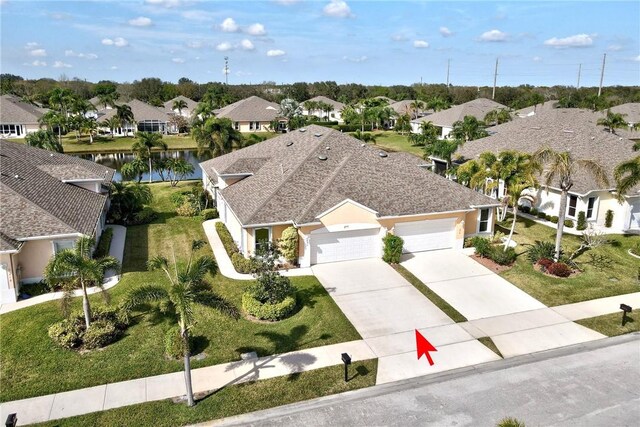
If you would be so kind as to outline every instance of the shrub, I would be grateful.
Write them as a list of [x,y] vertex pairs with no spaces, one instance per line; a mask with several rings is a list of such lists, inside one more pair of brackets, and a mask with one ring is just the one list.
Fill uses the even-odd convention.
[[613,222],[614,214],[612,210],[607,210],[605,216],[605,227],[609,228],[611,227]]
[[502,240],[505,236],[505,234],[500,231],[496,231],[493,235],[491,239],[491,242],[495,244],[498,243],[502,243],[503,240]]
[[552,223],[557,224],[559,220],[558,216],[551,216],[549,219]]
[[566,219],[564,222],[564,226],[568,228],[573,228],[574,226],[574,221],[570,219]]
[[104,257],[108,255],[109,253],[110,246],[113,235],[113,228],[106,228],[101,235],[98,243],[94,252],[93,257],[95,259],[99,259]]
[[173,203],[175,207],[178,207],[185,203],[186,196],[187,192],[175,192],[170,195],[170,199],[172,203]]
[[536,216],[540,213],[539,212],[535,207],[533,207],[531,208],[529,213],[534,216]]
[[287,261],[293,263],[297,260],[298,254],[298,247],[299,241],[298,230],[292,226],[285,229],[282,234],[281,238],[279,242],[279,247],[282,254]]
[[547,214],[545,214],[545,218],[547,221],[551,221],[552,216]]
[[63,348],[70,349],[75,348],[80,346],[82,342],[81,337],[84,331],[84,325],[81,321],[79,322],[75,319],[66,319],[50,326],[48,330],[48,335],[54,342],[54,343]]
[[531,246],[527,252],[527,256],[528,260],[532,263],[536,263],[541,259],[553,259],[555,252],[555,247],[554,243],[550,242],[539,241],[535,241],[535,243]]
[[526,427],[524,422],[518,420],[518,419],[511,417],[507,417],[502,419],[498,422],[497,427]]
[[[183,357],[186,349],[185,346],[184,341],[180,333],[180,330],[178,326],[173,326],[165,332],[165,337],[164,341],[165,351],[166,356],[173,359],[179,359]],[[190,336],[190,346],[192,346],[192,340]]]
[[115,341],[121,337],[128,324],[125,318],[120,311],[113,308],[109,308],[97,306],[92,309],[92,322],[90,328],[86,331],[84,320],[84,315],[82,311],[75,312],[68,318],[51,326],[48,331],[49,335],[56,344],[64,348],[77,348],[94,349],[103,347]]
[[508,247],[505,252],[503,246],[492,246],[489,255],[490,259],[500,265],[508,265],[512,264],[515,260],[517,256],[514,248]]
[[215,226],[222,243],[229,257],[232,257],[233,254],[238,252],[238,248],[231,235],[224,223],[220,222],[216,222]]
[[212,208],[208,209],[201,210],[201,214],[204,220],[208,220],[215,219],[219,217],[219,214],[216,208]]
[[121,331],[117,329],[114,321],[108,320],[96,320],[91,323],[90,328],[85,332],[82,338],[84,348],[89,349],[94,349],[101,348],[113,342],[121,336]]
[[132,219],[127,222],[128,225],[135,225],[146,224],[151,222],[156,219],[157,215],[155,211],[150,207],[145,207],[134,214]]
[[55,291],[55,288],[47,283],[43,280],[38,282],[26,284],[20,284],[20,292],[28,295],[32,297],[45,294],[51,292]]
[[398,236],[389,233],[382,239],[383,243],[383,260],[388,263],[399,263],[402,255],[403,246],[404,242],[402,238]]
[[554,262],[547,268],[547,272],[558,277],[567,277],[571,274],[571,270],[569,266],[564,263],[560,262]]
[[255,270],[255,266],[254,262],[250,259],[246,258],[240,253],[236,251],[232,253],[231,257],[231,261],[236,271],[240,273],[247,274],[253,273]]
[[530,213],[531,211],[532,210],[530,206],[520,206],[519,209],[521,212],[526,213]]
[[471,240],[472,245],[475,249],[476,254],[482,257],[489,257],[491,250],[492,246],[491,245],[491,241],[487,238],[482,237],[478,236],[474,236]]
[[537,261],[537,264],[544,268],[545,272],[549,267],[549,266],[553,264],[555,262],[551,259],[547,258],[542,258]]
[[360,125],[349,124],[351,125],[343,124],[345,125],[337,125],[329,126],[332,128],[338,130],[342,132],[354,132],[358,130],[362,130]]
[[277,271],[264,271],[259,274],[256,281],[248,287],[246,292],[261,303],[265,303],[274,304],[282,302],[287,297],[294,295],[294,289],[288,277],[280,275]]
[[252,296],[249,292],[245,292],[242,297],[242,305],[244,310],[251,315],[259,319],[266,320],[275,321],[283,319],[291,315],[294,311],[296,307],[296,300],[295,296],[288,296],[278,303],[273,304],[267,303],[262,303]]
[[582,231],[580,230],[585,230],[587,227],[586,219],[586,215],[584,211],[580,211],[578,214],[577,221],[577,225],[576,229]]
[[180,206],[176,209],[176,213],[180,216],[189,217],[193,217],[197,215],[198,213],[197,209],[193,206],[193,204],[189,202],[185,202]]
[[546,215],[547,216],[544,212],[540,211],[537,213],[537,217],[540,219],[546,219]]

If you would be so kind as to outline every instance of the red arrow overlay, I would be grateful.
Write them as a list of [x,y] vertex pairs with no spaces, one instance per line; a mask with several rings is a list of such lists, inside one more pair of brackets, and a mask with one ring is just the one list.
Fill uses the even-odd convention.
[[438,351],[417,329],[415,330],[416,336],[416,340],[417,354],[418,360],[423,356],[421,355],[426,355],[428,361],[431,366],[435,364],[434,363],[429,352],[434,351]]

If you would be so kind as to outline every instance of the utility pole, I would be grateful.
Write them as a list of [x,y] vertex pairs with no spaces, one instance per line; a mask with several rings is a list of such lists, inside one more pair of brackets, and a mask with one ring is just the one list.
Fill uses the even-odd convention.
[[225,79],[225,84],[228,85],[228,76],[229,72],[228,61],[229,58],[226,56],[224,57],[225,63],[224,69]]
[[578,74],[577,81],[577,89],[581,88],[580,87],[581,71],[581,64],[579,64]]
[[598,97],[602,96],[601,95],[602,88],[604,75],[606,59],[606,52],[603,56],[603,59],[601,72],[600,81],[598,93]]
[[496,87],[498,70],[498,58],[496,58],[495,68],[494,75],[493,89],[492,96],[492,100],[496,99],[495,98]]
[[446,82],[447,88],[449,87],[450,65],[450,59],[448,59],[447,64],[447,71]]

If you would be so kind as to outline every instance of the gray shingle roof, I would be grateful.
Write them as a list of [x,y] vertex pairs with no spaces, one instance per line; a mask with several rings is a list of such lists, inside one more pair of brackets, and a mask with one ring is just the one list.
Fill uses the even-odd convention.
[[2,95],[0,98],[0,124],[38,124],[38,121],[47,110],[27,103],[12,95]]
[[180,95],[180,96],[174,98],[164,103],[164,107],[167,112],[169,113],[173,113],[173,103],[176,101],[180,100],[185,101],[187,105],[186,110],[191,111],[192,111],[197,107],[198,103],[198,102],[184,96]]
[[515,117],[526,116],[536,114],[542,111],[546,111],[552,109],[557,108],[558,101],[554,100],[550,100],[543,103],[531,106],[520,109],[515,111]]
[[442,127],[452,127],[453,123],[463,120],[465,116],[473,116],[480,120],[484,120],[485,115],[489,112],[496,109],[508,109],[508,107],[494,101],[484,98],[479,98],[468,102],[454,106],[446,110],[443,110],[412,121],[415,123],[420,123],[424,121],[431,121],[434,125]]
[[[632,148],[633,143],[627,139],[611,134],[596,124],[598,118],[602,117],[601,113],[595,113],[589,110],[579,109],[550,109],[529,117],[519,119],[491,128],[493,135],[465,143],[458,152],[463,158],[472,159],[487,151],[497,153],[504,150],[514,150],[530,153],[547,146],[557,151],[569,151],[576,159],[594,159],[601,163],[609,176],[610,188],[614,188],[613,171],[617,165],[638,155]],[[587,173],[578,173],[574,178],[574,185],[571,191],[581,194],[602,188]]]
[[301,103],[303,104],[308,101],[319,102],[323,102],[325,103],[333,106],[335,111],[340,112],[345,106],[346,105],[342,103],[334,100],[325,96],[317,96]]
[[627,104],[622,104],[611,108],[611,111],[615,113],[622,114],[624,117],[625,121],[635,124],[636,123],[640,123],[640,103],[625,103]]
[[[0,230],[6,237],[17,241],[25,238],[42,236],[77,233],[93,235],[95,227],[108,197],[71,184],[63,183],[56,175],[61,175],[60,168],[66,167],[71,171],[84,171],[86,177],[103,177],[105,182],[110,182],[115,171],[92,162],[63,154],[51,152],[8,141],[0,141],[0,200]],[[73,173],[64,173],[70,177],[76,178]]]
[[233,121],[254,121],[269,122],[275,119],[278,115],[279,105],[256,96],[252,96],[250,97],[233,103],[215,111],[216,116],[222,118],[227,118]]
[[[139,122],[147,120],[157,120],[161,122],[167,122],[169,116],[167,112],[163,109],[158,108],[139,100],[135,99],[125,104],[130,106],[136,122]],[[116,115],[117,111],[116,107],[111,109],[102,109],[98,111],[98,121],[101,122],[107,120]]]
[[20,249],[23,243],[10,238],[4,234],[5,233],[0,232],[0,252],[16,251]]
[[[318,215],[346,199],[351,199],[378,212],[378,216],[393,216],[443,212],[467,209],[472,205],[483,205],[494,204],[494,200],[419,167],[425,161],[406,153],[390,153],[381,158],[379,149],[370,145],[362,146],[361,141],[337,131],[314,125],[307,128],[306,132],[295,131],[202,163],[202,167],[210,177],[224,173],[231,169],[237,172],[239,162],[246,161],[252,166],[263,163],[252,175],[222,190],[221,194],[244,225],[294,221],[299,224],[315,222]],[[326,155],[328,160],[319,160],[318,155]]]
[[387,101],[388,104],[392,104],[396,102],[396,100],[394,100],[388,97],[384,96],[377,96],[373,98],[376,99],[381,99]]

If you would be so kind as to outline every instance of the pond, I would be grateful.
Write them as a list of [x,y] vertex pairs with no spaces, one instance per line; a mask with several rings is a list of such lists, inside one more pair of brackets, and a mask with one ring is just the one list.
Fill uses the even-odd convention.
[[[169,150],[162,152],[152,152],[152,159],[181,158],[191,163],[194,167],[193,173],[184,177],[183,180],[201,179],[202,173],[198,163],[211,159],[212,155],[210,151],[205,151],[199,155],[197,150]],[[130,152],[116,152],[114,153],[106,153],[80,154],[75,156],[85,159],[93,161],[116,170],[117,171],[114,177],[114,181],[121,181],[122,179],[120,172],[122,165],[133,160],[136,156]],[[152,174],[152,181],[162,181],[160,176],[155,170]],[[145,173],[142,178],[142,182],[148,182],[149,174]]]

